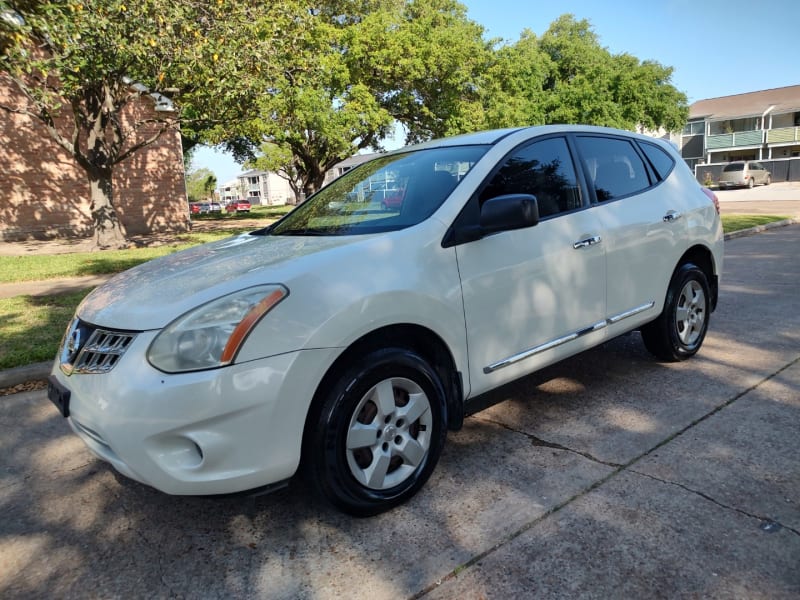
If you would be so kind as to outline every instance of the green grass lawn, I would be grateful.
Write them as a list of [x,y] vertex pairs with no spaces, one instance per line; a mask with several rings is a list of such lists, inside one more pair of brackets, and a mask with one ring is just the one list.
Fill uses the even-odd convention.
[[[49,296],[19,296],[8,299],[0,299],[0,321],[4,324],[0,330],[0,370],[53,359],[64,331],[78,304],[90,290],[86,289],[80,292]],[[239,232],[238,230],[221,230],[213,233],[188,234],[179,245],[118,251],[15,257],[0,257],[0,282],[28,281],[80,275],[115,273],[149,260],[193,245],[224,238]],[[725,233],[789,218],[784,216],[744,215],[723,215],[722,220]]]
[[81,291],[67,294],[48,296],[19,296],[7,299],[0,299],[0,318],[3,324],[0,334],[0,370],[54,359],[65,330],[77,306],[90,289]]
[[47,254],[24,256],[0,256],[0,283],[10,283],[28,281],[38,281],[59,278],[117,273],[152,259],[200,244],[232,236],[251,229],[226,229],[211,233],[194,233],[179,237],[180,242],[176,244],[147,248],[142,248],[61,254]]
[[722,219],[723,229],[725,233],[730,233],[736,231],[783,220],[791,218],[787,216],[773,215],[722,215]]

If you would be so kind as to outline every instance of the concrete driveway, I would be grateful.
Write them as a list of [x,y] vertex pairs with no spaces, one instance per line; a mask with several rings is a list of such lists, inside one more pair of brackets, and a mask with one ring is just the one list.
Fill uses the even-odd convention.
[[368,598],[657,597],[796,598],[800,595],[800,317],[799,225],[795,225],[728,242],[721,300],[703,350],[695,359],[679,364],[658,364],[646,352],[637,334],[627,335],[511,385],[495,394],[500,403],[467,419],[463,430],[450,436],[438,468],[424,490],[408,504],[376,518],[355,521],[310,498],[302,483],[265,497],[216,499],[169,497],[116,475],[110,467],[92,458],[40,391],[0,398],[0,597]]

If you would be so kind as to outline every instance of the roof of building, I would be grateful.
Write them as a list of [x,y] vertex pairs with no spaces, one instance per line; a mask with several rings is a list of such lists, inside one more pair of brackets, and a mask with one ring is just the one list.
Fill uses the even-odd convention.
[[254,169],[252,169],[238,175],[237,178],[240,178],[253,176],[266,174],[266,171]]
[[772,114],[791,112],[800,110],[800,85],[785,87],[701,100],[694,103],[690,106],[690,119],[706,118],[711,119],[737,118],[755,116],[760,116],[771,107]]
[[370,160],[378,156],[378,153],[369,153],[367,154],[357,154],[349,157],[335,164],[333,168],[344,168],[348,167],[352,168]]

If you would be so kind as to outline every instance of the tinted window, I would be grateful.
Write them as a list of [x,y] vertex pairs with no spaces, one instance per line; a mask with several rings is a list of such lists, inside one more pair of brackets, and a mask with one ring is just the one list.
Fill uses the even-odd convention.
[[732,163],[727,165],[723,168],[723,172],[731,172],[740,171],[744,170],[744,163]]
[[573,163],[565,139],[561,138],[551,138],[536,142],[515,151],[505,162],[481,194],[480,202],[499,196],[509,194],[531,194],[537,197],[540,218],[546,217],[576,209],[581,207],[581,200]]
[[653,168],[661,180],[665,179],[674,166],[675,162],[669,154],[661,148],[649,143],[640,143],[640,147],[650,162]]
[[648,188],[650,183],[645,166],[630,141],[613,138],[597,137],[582,137],[577,138],[579,148],[590,178],[594,185],[598,202],[606,201],[638,192]]

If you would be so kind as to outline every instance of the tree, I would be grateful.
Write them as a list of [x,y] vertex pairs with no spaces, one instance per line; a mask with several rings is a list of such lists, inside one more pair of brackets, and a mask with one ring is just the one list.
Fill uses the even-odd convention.
[[545,106],[547,123],[584,123],[632,130],[642,128],[675,130],[683,126],[688,115],[687,98],[670,84],[672,69],[653,61],[642,62],[628,54],[613,55],[600,43],[588,20],[578,20],[567,14],[556,20],[540,39],[540,49],[550,58],[552,69],[543,89],[547,92]]
[[494,51],[491,64],[486,69],[481,79],[481,101],[484,111],[484,128],[496,128],[546,124],[547,120],[545,85],[554,67],[552,60],[541,48],[538,39],[534,33],[527,29],[522,32],[519,40],[513,44],[501,46]]
[[271,142],[266,142],[261,146],[259,155],[246,163],[246,167],[275,173],[287,181],[295,197],[295,202],[299,202],[303,198],[304,184],[289,146],[280,146]]
[[277,172],[290,181],[296,193],[312,194],[322,185],[326,171],[336,163],[364,149],[380,149],[382,140],[393,130],[395,119],[405,124],[411,141],[473,128],[481,122],[480,106],[474,81],[490,50],[482,38],[483,28],[467,19],[464,7],[453,0],[343,0],[320,3],[311,11],[306,2],[296,1],[268,9],[263,21],[281,33],[282,44],[270,58],[280,71],[278,77],[270,79],[260,102],[260,114],[232,139],[222,129],[216,142],[225,142],[237,158],[252,158],[261,149],[258,167]]
[[190,202],[202,201],[211,197],[217,185],[217,178],[208,168],[201,168],[200,169],[189,171],[186,175],[186,185],[188,198]]
[[[27,100],[27,106],[1,106],[4,110],[23,113],[43,124],[51,138],[72,156],[88,177],[96,246],[103,248],[125,246],[125,231],[115,212],[112,179],[114,167],[183,121],[189,139],[196,139],[199,133],[226,121],[233,121],[252,106],[259,91],[247,85],[258,72],[260,84],[264,82],[265,59],[274,41],[257,28],[259,9],[247,3],[227,2],[204,3],[191,0],[103,0],[43,1],[32,0],[0,3],[3,24],[0,28],[1,69]],[[168,110],[137,113],[129,108],[148,94]]]

